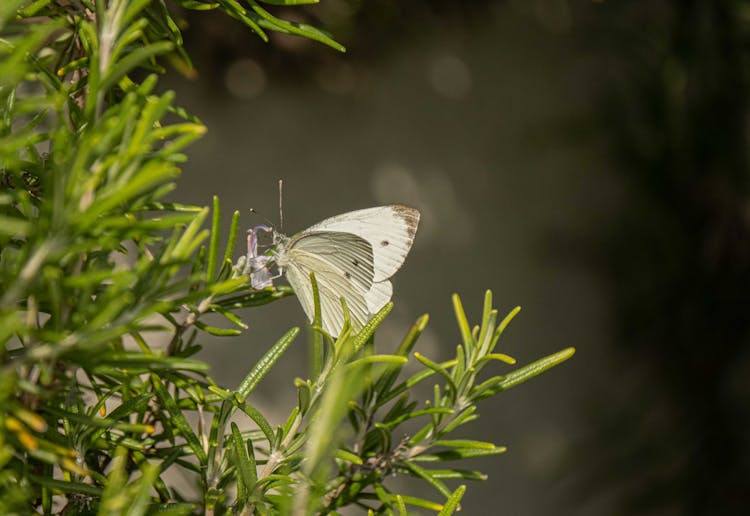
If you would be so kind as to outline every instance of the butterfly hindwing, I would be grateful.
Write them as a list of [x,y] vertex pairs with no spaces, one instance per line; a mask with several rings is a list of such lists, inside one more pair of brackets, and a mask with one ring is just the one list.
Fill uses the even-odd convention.
[[334,336],[339,336],[344,323],[344,315],[340,300],[342,296],[346,302],[352,326],[355,330],[359,330],[370,317],[366,296],[372,287],[373,268],[372,249],[368,242],[354,234],[337,232],[306,232],[292,240],[286,252],[286,276],[297,295],[308,317],[312,321],[314,317],[314,302],[309,273],[314,272],[318,287],[321,309],[321,318],[324,329]]
[[371,288],[365,295],[365,300],[370,314],[376,314],[384,305],[390,301],[393,291],[391,282],[388,280],[384,280],[380,282],[373,283]]

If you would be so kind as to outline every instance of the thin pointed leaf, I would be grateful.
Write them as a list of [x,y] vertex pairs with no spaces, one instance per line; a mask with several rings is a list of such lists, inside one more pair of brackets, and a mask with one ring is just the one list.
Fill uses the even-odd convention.
[[302,380],[297,378],[294,383],[298,390],[298,405],[301,414],[305,415],[309,407],[313,396],[312,391],[312,387],[309,381]]
[[442,509],[442,505],[436,503],[428,500],[412,496],[401,495],[404,503],[416,507],[418,507],[433,511],[438,511]]
[[238,387],[236,393],[239,399],[243,401],[252,393],[262,379],[295,339],[299,332],[299,328],[295,327],[291,329],[269,349],[245,378]]
[[452,421],[445,426],[442,430],[442,435],[446,435],[453,431],[457,427],[467,423],[474,420],[478,418],[478,415],[474,415],[477,409],[476,405],[471,405],[461,412],[461,413],[454,417]]
[[160,465],[155,463],[152,464],[148,463],[142,468],[141,475],[136,484],[137,488],[129,497],[127,510],[123,514],[127,516],[141,516],[147,513],[151,500],[151,491],[160,471]]
[[353,464],[360,465],[364,463],[362,459],[358,455],[342,449],[337,449],[334,453],[334,457],[340,460],[348,462]]
[[492,342],[488,351],[491,352],[493,351],[500,337],[506,328],[509,324],[521,310],[521,306],[516,306],[501,322],[493,336]]
[[227,13],[245,23],[265,42],[269,41],[268,37],[254,19],[249,16],[245,8],[240,5],[236,0],[218,0],[218,2]]
[[399,516],[407,516],[408,514],[404,501],[403,495],[397,494],[396,495],[396,505],[399,512]]
[[186,359],[178,357],[146,355],[140,352],[120,351],[110,351],[92,357],[94,369],[106,366],[129,370],[133,372],[175,370],[201,372],[209,371],[210,366],[206,363],[202,361]]
[[143,46],[133,51],[118,61],[117,66],[110,68],[110,73],[103,78],[99,86],[100,92],[105,92],[113,86],[130,72],[138,66],[142,66],[144,62],[161,54],[168,53],[174,49],[174,43],[167,41],[161,41]]
[[481,327],[480,333],[477,338],[477,342],[480,348],[484,347],[485,341],[488,337],[488,334],[494,330],[494,325],[495,317],[492,316],[493,312],[492,307],[492,294],[491,290],[487,290],[485,294]]
[[231,422],[232,446],[236,462],[235,464],[238,474],[238,481],[243,485],[248,497],[254,491],[257,478],[254,456],[248,455],[248,449],[252,446],[252,442],[248,439],[247,448],[243,441],[242,436],[236,423]]
[[184,231],[167,258],[171,260],[178,259],[187,259],[191,253],[208,235],[208,231],[199,232],[200,227],[208,214],[208,208],[203,208],[200,212]]
[[229,311],[225,310],[217,310],[217,312],[221,314],[231,322],[240,328],[244,330],[248,329],[248,325],[244,323],[242,319],[233,313]]
[[452,440],[438,440],[432,443],[433,446],[443,446],[451,448],[466,448],[475,449],[492,450],[496,448],[494,444],[490,442],[461,439],[454,439]]
[[508,355],[500,353],[492,353],[488,354],[477,362],[478,365],[486,362],[494,360],[503,362],[510,365],[514,365],[516,362],[514,358]]
[[335,49],[341,52],[345,52],[345,47],[334,40],[327,33],[307,24],[297,22],[289,21],[274,17],[253,0],[247,0],[253,10],[260,18],[256,21],[260,26],[274,30],[282,33],[303,36],[318,41]]
[[507,448],[503,446],[489,450],[479,449],[455,449],[432,453],[426,453],[418,455],[412,458],[413,461],[424,462],[434,462],[453,461],[495,455],[499,455],[507,452]]
[[299,5],[306,5],[315,4],[319,3],[319,0],[260,0],[261,2],[272,5],[282,5],[286,6]]
[[[400,344],[395,354],[401,356],[408,357],[422,332],[423,332],[429,320],[429,316],[425,314],[418,318]],[[401,365],[388,368],[377,381],[374,390],[377,394],[377,398],[378,406],[381,406],[380,402],[385,397],[387,392],[393,385],[402,369]]]
[[229,239],[225,250],[224,257],[224,262],[228,261],[231,263],[234,253],[239,231],[239,224],[240,212],[237,210],[235,210],[232,216],[229,232],[228,231]]
[[237,336],[242,334],[242,330],[237,329],[233,328],[220,328],[212,326],[207,325],[199,321],[195,321],[195,326],[204,331],[212,335],[217,336]]
[[126,506],[123,502],[122,489],[127,480],[127,475],[125,470],[127,453],[124,448],[118,448],[115,456],[111,462],[111,469],[108,475],[106,484],[100,500],[99,511],[99,515],[114,514],[119,514]]
[[346,367],[351,368],[355,368],[370,364],[386,364],[390,366],[401,366],[407,363],[408,359],[405,357],[393,355],[370,355],[349,363]]
[[558,352],[550,355],[512,372],[504,377],[493,390],[499,392],[512,388],[541,373],[565,361],[574,355],[576,348],[570,347]]
[[443,480],[449,480],[458,479],[478,481],[487,481],[488,475],[479,471],[458,469],[437,470],[433,469],[431,470],[433,477]]
[[208,389],[212,392],[216,394],[222,399],[234,406],[234,408],[241,411],[257,424],[261,431],[269,442],[273,444],[275,437],[273,429],[261,412],[247,402],[240,402],[237,396],[228,391],[219,388],[214,386],[209,386]]
[[471,329],[469,324],[459,296],[457,294],[453,294],[452,298],[453,302],[455,315],[465,346],[470,347],[473,341]]
[[278,287],[269,287],[259,291],[254,291],[249,293],[217,300],[215,304],[220,307],[227,309],[233,309],[266,305],[277,300],[293,295],[294,293],[290,286],[280,286]]
[[439,374],[447,381],[453,392],[456,392],[456,386],[450,374],[442,365],[432,361],[419,353],[415,351],[414,355],[417,360],[424,365],[433,371]]
[[176,403],[165,387],[158,375],[152,374],[151,380],[154,390],[161,402],[161,405],[165,407],[171,418],[171,422],[181,435],[186,440],[188,445],[195,455],[200,464],[205,464],[207,458],[204,450],[198,438],[193,431],[182,411],[178,408]]
[[413,411],[393,419],[387,422],[387,426],[392,429],[404,422],[421,416],[450,415],[454,413],[453,409],[445,407],[431,407],[429,408]]
[[294,426],[296,421],[297,421],[300,410],[299,406],[293,408],[288,417],[282,429],[281,436],[282,440],[288,436]]
[[48,488],[57,492],[66,493],[74,493],[93,496],[98,498],[102,496],[103,488],[93,485],[84,483],[60,480],[41,476],[29,475],[29,479],[34,483]]
[[438,516],[448,516],[452,515],[455,511],[459,510],[459,503],[464,494],[466,490],[466,485],[461,485],[452,493],[446,502],[441,510],[438,514]]
[[220,208],[220,204],[218,196],[213,196],[212,225],[208,251],[207,272],[206,276],[209,281],[211,281],[215,278],[216,272],[216,264],[218,253],[220,230],[221,215]]
[[429,483],[434,488],[447,498],[451,496],[451,492],[443,482],[433,477],[430,471],[412,462],[404,462],[399,464],[404,467],[408,471],[415,476],[421,478]]
[[390,509],[391,504],[395,501],[395,497],[380,483],[376,483],[374,486],[375,493],[377,498],[383,505],[388,511],[389,516],[391,514]]
[[391,301],[385,305],[374,315],[370,319],[354,338],[353,351],[355,355],[372,336],[377,328],[390,313],[394,305]]

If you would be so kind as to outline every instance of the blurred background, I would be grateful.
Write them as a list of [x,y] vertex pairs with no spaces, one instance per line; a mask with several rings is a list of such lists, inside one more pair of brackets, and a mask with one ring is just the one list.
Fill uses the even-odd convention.
[[[556,0],[454,2],[445,0],[323,0],[318,6],[274,10],[274,14],[324,27],[348,48],[345,54],[299,38],[275,35],[266,45],[239,23],[213,12],[185,13],[187,46],[198,72],[193,81],[176,75],[167,82],[182,104],[208,124],[209,133],[192,148],[175,199],[207,206],[214,193],[221,198],[227,228],[232,210],[241,210],[243,227],[263,223],[247,211],[252,207],[274,221],[278,218],[277,178],[285,179],[285,230],[291,234],[334,214],[385,203],[405,203],[421,209],[422,221],[412,253],[394,280],[395,309],[378,334],[377,346],[392,351],[415,318],[428,312],[432,320],[416,349],[434,360],[449,359],[459,341],[449,296],[459,292],[471,317],[478,321],[484,289],[492,289],[501,314],[519,304],[523,309],[504,335],[499,348],[524,364],[571,345],[579,350],[571,361],[479,406],[481,417],[464,434],[510,447],[508,454],[464,465],[490,474],[487,482],[471,485],[463,503],[464,514],[540,515],[551,514],[742,514],[750,507],[750,216],[748,145],[750,66],[750,4],[735,0],[610,1]],[[249,329],[241,338],[206,340],[204,353],[218,381],[235,386],[256,360],[289,326],[304,324],[304,314],[294,298],[246,312]],[[305,341],[301,338],[267,379],[255,402],[281,422],[297,399],[291,378],[306,375]],[[418,494],[439,498],[423,486]]]

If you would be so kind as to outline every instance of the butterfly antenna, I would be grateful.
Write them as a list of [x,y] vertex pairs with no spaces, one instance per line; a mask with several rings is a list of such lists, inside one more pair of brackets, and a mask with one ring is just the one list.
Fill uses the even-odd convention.
[[284,227],[283,226],[283,179],[279,179],[278,183],[279,193],[279,202],[280,224],[280,231],[284,232],[283,231]]

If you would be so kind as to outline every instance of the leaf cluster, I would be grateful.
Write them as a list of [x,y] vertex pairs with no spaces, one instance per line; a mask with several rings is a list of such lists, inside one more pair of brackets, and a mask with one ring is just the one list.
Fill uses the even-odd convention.
[[[492,308],[492,293],[487,291],[481,324],[470,328],[458,295],[453,295],[454,307],[463,342],[457,347],[456,358],[442,363],[435,362],[413,350],[428,321],[427,314],[418,319],[392,354],[376,354],[373,332],[391,309],[391,304],[385,306],[360,333],[352,334],[345,329],[336,342],[322,334],[323,367],[316,381],[296,380],[299,394],[298,418],[308,421],[307,443],[302,469],[307,481],[295,498],[297,513],[329,512],[348,505],[357,505],[376,513],[406,513],[406,505],[451,514],[465,491],[464,484],[451,491],[445,480],[483,480],[487,477],[480,472],[451,467],[449,462],[503,453],[506,449],[491,443],[450,437],[459,427],[477,419],[477,402],[520,383],[569,358],[575,351],[570,348],[508,373],[479,382],[478,378],[483,369],[492,362],[516,363],[511,357],[494,351],[502,332],[521,308],[516,308],[497,325],[497,311]],[[393,492],[385,484],[388,476],[407,475],[422,479],[432,486],[445,501],[441,503]],[[431,380],[439,381],[433,385],[433,398],[419,402],[415,397],[416,386]],[[402,378],[403,369],[412,353],[422,367],[419,371]]]

